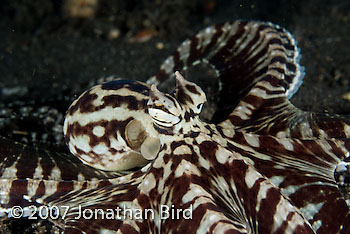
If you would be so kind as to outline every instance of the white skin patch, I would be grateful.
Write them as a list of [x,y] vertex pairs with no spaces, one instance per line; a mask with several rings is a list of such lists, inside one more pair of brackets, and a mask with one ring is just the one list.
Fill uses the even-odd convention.
[[224,164],[227,162],[228,162],[229,158],[230,157],[232,153],[229,151],[221,147],[219,147],[216,152],[216,154],[215,154],[217,159],[219,163]]
[[96,126],[92,129],[94,130],[92,131],[94,135],[98,137],[102,137],[105,133],[105,128],[101,126]]
[[174,67],[174,61],[173,57],[169,57],[171,58],[166,59],[164,63],[162,64],[161,69],[162,69],[167,73],[169,73],[167,74],[171,73]]
[[197,167],[195,166],[191,163],[185,160],[182,160],[178,166],[175,171],[175,177],[178,178],[184,175],[185,174],[189,175],[194,174],[200,176],[201,176],[201,174]]
[[310,203],[305,206],[301,208],[300,207],[300,211],[304,216],[307,220],[311,220],[320,210],[323,206],[325,202],[322,202],[318,203]]
[[99,234],[116,234],[117,232],[113,230],[102,228],[99,230]]
[[154,121],[158,124],[162,126],[170,127],[178,123],[180,120],[178,117],[171,114],[165,112],[161,110],[152,108],[149,108],[148,110]]
[[72,144],[73,145],[81,150],[85,152],[89,152],[91,149],[90,145],[89,144],[90,140],[89,136],[85,135],[80,135],[82,136],[77,136],[76,138],[72,138],[70,139]]
[[[116,135],[116,139],[114,138],[109,138],[110,142],[110,147],[115,149],[118,150],[125,150],[123,151],[131,150],[127,145],[124,139],[124,138],[121,137],[119,133]],[[116,157],[118,157],[118,155],[113,155]]]
[[36,193],[37,187],[38,189],[39,183],[42,181],[38,180],[35,180],[28,178],[27,191],[28,196],[29,198],[33,197]]
[[278,186],[284,181],[284,177],[282,176],[274,176],[268,179],[270,180],[270,181],[273,185]]
[[211,216],[210,214],[209,221],[213,222],[217,220],[218,220],[218,216],[216,214],[212,214]]
[[61,180],[61,171],[56,165],[51,171],[51,173],[49,177],[50,180],[54,180],[57,181]]
[[[277,133],[276,136],[278,138],[283,138],[287,137],[286,131],[281,131]],[[289,129],[288,130],[289,132]]]
[[83,176],[80,172],[77,177],[78,181],[84,181],[85,179],[84,174]]
[[210,168],[210,164],[208,160],[204,159],[203,157],[199,157],[199,161],[201,166],[208,170]]
[[339,173],[344,172],[348,171],[347,170],[347,167],[348,163],[346,163],[343,161],[341,161],[336,167],[335,171]]
[[221,220],[228,220],[224,215],[216,211],[211,210],[207,210],[203,217],[202,218],[199,226],[197,230],[197,233],[209,233],[209,230],[213,225]]
[[294,149],[294,147],[290,140],[286,138],[276,138],[277,141],[284,146],[284,148],[290,151],[293,151]]
[[53,194],[57,191],[57,186],[59,182],[58,181],[50,180],[44,180],[45,188],[45,196],[42,197],[42,199],[47,197]]
[[322,221],[320,220],[315,221],[312,225],[312,227],[316,232],[322,225]]
[[159,168],[164,167],[168,164],[164,165],[164,161],[162,157],[158,157],[154,160],[153,165],[153,167],[155,168]]
[[106,153],[108,151],[108,147],[103,143],[102,143],[100,144],[99,144],[95,146],[94,145],[93,152],[95,152],[97,154],[101,154],[101,155]]
[[77,181],[74,181],[73,184],[74,190],[76,190],[81,189],[85,181],[85,178],[80,172],[77,177]]
[[0,177],[1,179],[5,179],[16,178],[17,171],[16,164],[15,162],[11,167],[5,168],[1,177]]
[[189,56],[190,49],[191,43],[189,40],[185,40],[187,41],[184,41],[178,49],[177,49],[180,55],[180,60],[184,61],[186,63]]
[[247,103],[243,101],[241,101],[238,107],[234,110],[233,114],[239,117],[243,120],[245,120],[249,119],[252,113],[252,109],[254,109],[254,107],[250,104]]
[[182,201],[184,204],[194,200],[195,197],[203,196],[207,196],[208,192],[206,192],[203,188],[198,185],[194,184],[190,184],[189,189],[186,193],[182,198]]
[[70,140],[68,145],[70,152],[74,155],[78,155],[77,152],[76,148],[75,150],[75,145],[73,144],[71,140]]
[[137,119],[143,122],[142,120],[147,121],[151,121],[151,118],[143,112],[140,112],[140,110],[130,110],[125,107],[116,107],[114,108],[110,106],[106,106],[106,107],[96,111],[85,113],[83,113],[77,112],[70,116],[67,116],[66,120],[67,124],[72,124],[76,122],[83,127],[91,123],[101,121],[107,121],[107,122],[115,120],[121,120],[121,121],[125,120],[131,116],[134,116],[136,120]]
[[247,133],[249,134],[244,134],[244,137],[248,144],[254,147],[259,147],[260,145],[259,141],[259,137],[257,135],[251,134]]
[[298,189],[299,189],[304,185],[290,185],[285,188],[282,188],[283,195],[284,193],[286,196],[290,196],[290,195],[295,193]]
[[257,179],[261,178],[259,174],[254,170],[250,167],[249,166],[245,176],[245,182],[247,185],[249,189],[251,189],[255,183]]
[[40,161],[39,161],[36,168],[35,169],[34,176],[33,174],[33,179],[42,179],[43,175],[43,168],[41,166]]
[[186,145],[182,145],[178,147],[174,150],[173,154],[174,153],[176,155],[189,154],[193,153],[192,152],[190,148]]
[[156,184],[156,180],[153,174],[151,173],[149,174],[145,177],[143,181],[138,187],[139,188],[141,193],[148,195],[150,191],[154,188],[155,188]]
[[216,31],[214,27],[209,27],[204,30],[205,31],[200,32],[198,36],[199,42],[197,46],[197,49],[200,49],[200,47],[204,48],[209,44],[212,42],[212,38]]
[[0,204],[7,204],[9,202],[10,198],[9,194],[12,186],[12,180],[6,179],[0,179],[0,194],[1,192],[0,200]]
[[235,132],[231,129],[224,129],[222,130],[224,135],[229,138],[232,138],[234,136]]

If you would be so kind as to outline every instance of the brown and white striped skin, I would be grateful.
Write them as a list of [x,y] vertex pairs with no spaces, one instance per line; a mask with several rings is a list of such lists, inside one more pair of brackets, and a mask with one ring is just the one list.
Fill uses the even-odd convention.
[[[81,158],[84,164],[72,156],[51,153],[23,146],[0,138],[0,184],[1,211],[6,214],[13,205],[25,207],[30,205],[71,206],[64,220],[52,220],[67,233],[79,232],[94,233],[113,231],[121,233],[344,233],[350,233],[350,220],[349,209],[334,179],[334,170],[349,155],[350,143],[350,120],[339,116],[320,115],[299,110],[290,103],[289,99],[301,84],[303,72],[298,62],[299,52],[291,35],[283,29],[270,23],[236,21],[218,25],[204,29],[191,39],[184,42],[173,55],[164,62],[159,72],[149,80],[150,84],[161,83],[178,70],[183,70],[202,61],[207,62],[215,68],[221,85],[219,109],[214,118],[224,120],[216,125],[202,122],[198,115],[206,98],[203,92],[196,84],[186,81],[177,73],[177,89],[171,94],[165,94],[148,85],[132,81],[114,81],[93,87],[74,102],[68,111],[64,129],[67,142],[73,154]],[[77,218],[79,205],[84,209],[118,209],[129,208],[154,211],[155,218],[92,219]],[[160,208],[163,204],[178,210],[192,208],[192,219],[160,219]],[[126,175],[122,172],[102,171],[144,165],[146,159],[150,161],[142,168]]]
[[[159,145],[158,134],[153,128],[151,119],[147,113],[146,106],[148,100],[149,86],[141,82],[117,80],[110,82],[95,86],[84,93],[73,103],[67,112],[63,129],[67,145],[72,153],[79,158],[86,164],[96,168],[110,171],[119,170],[125,170],[143,165],[148,161],[145,159],[153,159],[159,151]],[[154,149],[148,150],[147,145],[151,145]]]

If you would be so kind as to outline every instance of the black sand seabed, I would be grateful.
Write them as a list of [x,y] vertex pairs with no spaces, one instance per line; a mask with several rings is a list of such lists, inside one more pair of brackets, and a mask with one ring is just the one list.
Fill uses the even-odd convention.
[[[252,19],[276,23],[288,29],[295,37],[301,50],[302,57],[301,62],[306,72],[304,83],[292,100],[295,105],[304,110],[350,115],[350,99],[345,97],[350,90],[350,1],[322,1],[318,0],[300,1],[277,0],[269,1],[180,1],[100,1],[96,16],[90,19],[74,19],[62,13],[61,1],[49,0],[21,0],[15,1],[5,0],[0,7],[0,87],[25,87],[28,91],[14,96],[0,97],[1,102],[9,102],[16,98],[28,101],[43,99],[48,100],[58,96],[64,99],[71,95],[79,95],[89,82],[103,76],[114,74],[130,79],[145,80],[157,70],[161,62],[185,39],[205,27],[216,23],[241,19]],[[155,28],[156,35],[146,42],[129,42],[133,38],[145,28]],[[114,29],[120,30],[120,36],[115,39],[109,39],[109,32]],[[11,230],[15,225],[10,224],[2,226],[1,231]],[[11,231],[18,232],[32,229],[25,226]],[[163,49],[156,48],[157,43],[163,45]],[[64,111],[67,107],[58,107],[58,109]],[[0,135],[8,134],[0,129]]]
[[[303,86],[291,101],[304,110],[345,114],[350,114],[350,101],[343,100],[341,96],[350,90],[349,82],[350,78],[350,33],[350,1],[296,1],[292,3],[288,1],[216,1],[216,6],[209,12],[202,9],[207,1],[197,1],[197,5],[183,15],[180,8],[175,19],[169,18],[167,22],[160,26],[160,33],[145,43],[129,43],[125,37],[128,32],[136,33],[142,28],[137,26],[123,29],[119,38],[115,40],[107,40],[105,35],[99,36],[95,31],[101,30],[105,33],[115,27],[108,20],[109,13],[114,11],[98,13],[94,19],[79,23],[73,20],[64,18],[59,9],[50,10],[41,19],[36,12],[41,10],[28,7],[30,1],[21,0],[24,4],[20,7],[31,9],[24,10],[20,8],[19,4],[8,10],[9,6],[3,5],[5,12],[1,14],[0,27],[0,86],[16,85],[36,87],[39,94],[49,95],[60,91],[61,87],[71,87],[79,83],[88,82],[102,76],[116,73],[122,77],[144,80],[156,71],[160,63],[186,38],[192,35],[205,26],[220,22],[231,21],[238,19],[253,19],[272,22],[287,28],[295,37],[301,50],[302,58],[301,62],[305,68],[306,74]],[[151,6],[142,10],[146,14],[155,11]],[[164,49],[160,50],[155,46],[158,41],[164,44]],[[177,1],[180,6],[172,6],[181,8],[185,1]],[[160,11],[158,15],[170,13]],[[125,17],[133,17],[124,12]],[[125,27],[126,23],[118,23]],[[107,11],[101,7],[100,11]],[[133,1],[141,5],[139,1]],[[42,5],[36,4],[38,8]]]

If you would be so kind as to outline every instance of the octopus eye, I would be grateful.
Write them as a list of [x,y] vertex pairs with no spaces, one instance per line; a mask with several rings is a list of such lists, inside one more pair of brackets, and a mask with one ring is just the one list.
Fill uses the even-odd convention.
[[203,105],[203,103],[199,104],[197,106],[198,111],[201,112]]
[[180,107],[176,100],[172,97],[159,91],[153,84],[151,87],[150,98],[147,104],[148,106],[148,112],[155,124],[159,126],[165,127],[169,128],[177,124],[181,121],[181,112]]

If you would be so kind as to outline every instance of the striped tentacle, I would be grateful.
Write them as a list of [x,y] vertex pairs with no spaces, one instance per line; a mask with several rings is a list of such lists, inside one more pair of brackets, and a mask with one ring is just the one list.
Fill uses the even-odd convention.
[[[314,233],[308,223],[299,212],[279,191],[280,190],[253,169],[254,168],[245,163],[243,158],[224,149],[213,142],[206,136],[198,136],[198,139],[206,140],[197,144],[194,138],[178,141],[167,142],[149,170],[135,183],[122,184],[91,190],[87,193],[73,194],[80,198],[75,204],[94,210],[99,209],[103,210],[120,208],[122,215],[125,208],[130,208],[142,210],[142,217],[138,219],[122,216],[120,220],[107,220],[98,219],[91,225],[85,226],[90,222],[84,218],[76,219],[78,214],[76,209],[69,213],[66,220],[65,231],[82,230],[92,232],[104,230],[117,230],[123,233],[135,232],[140,233],[167,233],[172,231],[176,233],[207,233],[211,231],[216,234],[225,231],[236,233]],[[161,205],[165,205],[175,211],[175,216],[162,220]],[[191,218],[182,218],[183,213],[176,214],[178,210],[182,211],[189,208]],[[152,210],[153,216],[144,217],[146,210]],[[71,199],[68,194],[66,199],[68,203]],[[58,204],[62,201],[56,202],[52,204]],[[104,199],[103,203],[99,199]],[[274,212],[265,212],[269,210]]]
[[[89,194],[96,194],[90,198],[87,196],[81,203],[85,200],[89,200],[86,204],[94,204],[83,208],[108,210],[109,209],[120,209],[120,220],[94,220],[93,225],[88,225],[88,220],[80,219],[76,219],[77,215],[72,212],[67,216],[65,231],[80,230],[92,232],[98,232],[102,230],[117,231],[121,233],[167,233],[171,232],[176,233],[207,233],[210,229],[214,233],[222,233],[222,231],[230,231],[233,233],[249,233],[244,225],[237,220],[230,219],[215,199],[208,191],[202,188],[203,184],[197,174],[190,173],[199,171],[191,163],[185,159],[173,162],[173,160],[165,162],[166,158],[176,156],[162,153],[153,163],[154,167],[145,174],[137,185],[116,185],[116,186],[98,189]],[[123,212],[129,209],[142,211],[142,215],[135,219],[135,212],[131,217],[125,216]],[[171,208],[170,213],[171,217],[167,218],[162,211],[162,206]],[[177,214],[177,211],[183,211],[188,208],[191,214],[184,214],[191,218],[185,219],[182,212]],[[98,196],[108,201],[102,203],[98,201]],[[185,169],[185,165],[191,165],[192,167]],[[175,211],[175,216],[172,216],[171,211]],[[166,163],[164,169],[162,163]]]
[[350,144],[350,140],[335,140],[337,139],[302,140],[287,138],[279,138],[271,136],[266,136],[237,132],[231,139],[232,141],[228,143],[228,147],[232,150],[241,154],[250,159],[256,170],[268,178],[274,185],[279,187],[284,195],[288,197],[293,203],[302,213],[312,226],[317,233],[348,233],[350,226],[350,211],[339,189],[334,177],[334,172],[337,165],[348,155]]
[[[223,222],[227,222],[227,231],[237,231],[234,227],[236,221],[249,233],[314,233],[310,225],[297,208],[281,193],[279,188],[274,185],[254,168],[245,157],[228,147],[224,149],[225,141],[215,127],[215,125],[209,125],[201,122],[198,116],[199,112],[194,111],[193,107],[204,102],[206,96],[201,89],[193,83],[186,81],[177,74],[177,88],[174,97],[165,95],[152,87],[150,95],[151,99],[149,112],[157,127],[162,145],[162,150],[153,163],[151,171],[155,174],[153,178],[168,178],[165,182],[159,184],[168,184],[167,190],[159,189],[152,193],[161,195],[161,200],[156,196],[150,200],[160,200],[167,204],[175,204],[180,207],[193,205],[198,218],[202,221],[179,221],[195,225],[197,231],[208,232]],[[201,201],[205,201],[206,207],[195,206]],[[165,221],[164,226],[169,228],[173,226]],[[169,121],[176,116],[179,121]],[[154,188],[157,188],[157,181],[154,181]],[[161,168],[160,172],[155,172],[156,168]],[[207,216],[212,222],[207,224]],[[220,217],[230,218],[222,221]],[[210,194],[202,192],[210,190]]]
[[1,137],[0,142],[1,147],[0,150],[0,185],[0,204],[2,213],[8,213],[10,208],[14,206],[20,206],[23,208],[33,205],[38,206],[47,204],[44,199],[53,196],[59,197],[69,192],[84,189],[89,189],[108,185],[113,183],[110,179],[119,177],[125,173],[119,172],[107,172],[96,170],[88,166],[83,165],[75,156],[61,153],[56,153],[40,150],[30,146],[26,146],[19,143],[16,143]]
[[269,70],[266,74],[241,100],[226,120],[219,124],[220,127],[228,129],[234,129],[238,131],[255,133],[261,135],[270,135],[280,137],[287,137],[303,139],[326,138],[350,138],[350,120],[342,116],[327,114],[320,114],[303,111],[297,108],[288,100],[286,90],[280,84],[280,78],[285,79],[285,71],[281,68],[283,72],[279,73],[273,70]]
[[224,203],[219,207],[226,207],[231,212],[225,213],[234,220],[238,220],[245,225],[249,233],[296,233],[301,232],[310,233],[314,233],[309,224],[297,208],[295,208],[293,203],[280,192],[279,188],[272,184],[268,179],[247,163],[245,158],[238,153],[233,153],[230,151],[214,144],[208,140],[202,142],[198,145],[202,157],[206,158],[211,165],[210,170],[210,184],[214,186],[211,189],[216,196],[217,201]]
[[278,70],[279,68],[275,66],[271,68],[271,64],[283,64],[285,68],[285,77],[279,79],[280,84],[291,97],[301,84],[303,73],[301,68],[298,64],[299,54],[293,38],[288,32],[276,25],[269,23],[257,22],[237,21],[232,23],[219,24],[215,26],[209,27],[201,31],[191,39],[187,40],[180,45],[174,55],[165,60],[157,74],[148,80],[148,83],[158,83],[163,81],[177,70],[185,70],[190,66],[195,65],[201,62],[207,62],[215,68],[221,85],[219,109],[227,114],[223,115],[217,112],[218,118],[225,118],[229,112],[233,109],[239,100],[260,80],[264,77],[268,69],[273,70]]
[[[113,231],[122,230],[122,224],[129,221],[132,222],[136,222],[127,218],[130,214],[130,210],[134,208],[134,212],[141,207],[135,207],[133,205],[139,194],[139,186],[145,178],[146,172],[150,166],[148,165],[138,171],[115,179],[109,180],[112,184],[94,188],[90,189],[83,189],[71,192],[59,197],[54,196],[48,197],[45,201],[49,206],[70,207],[65,217],[64,224],[62,227],[66,233],[81,231],[88,233],[100,233],[108,230]],[[144,228],[145,224],[139,223],[142,233],[149,232]],[[135,223],[135,231],[137,227]],[[142,221],[140,218],[138,222]]]
[[350,121],[340,116],[324,114],[316,114],[302,111],[294,107],[289,100],[301,85],[304,74],[303,69],[299,64],[300,56],[295,40],[290,33],[276,25],[270,23],[237,21],[233,23],[219,24],[205,29],[201,31],[191,39],[184,41],[178,48],[174,54],[165,60],[160,69],[148,82],[156,84],[163,82],[177,70],[181,71],[201,62],[206,62],[213,66],[216,71],[221,85],[220,98],[218,105],[218,110],[213,117],[213,121],[227,120],[220,124],[224,128],[235,128],[260,134],[303,138],[318,137],[347,138],[350,133]]
[[[226,120],[219,124],[222,128],[232,129],[264,135],[271,135],[281,137],[290,137],[302,139],[321,138],[349,138],[350,134],[350,120],[344,117],[337,115],[311,113],[300,110],[291,104],[289,100],[301,84],[303,75],[303,69],[299,64],[299,50],[294,39],[291,34],[275,25],[264,25],[262,24],[256,32],[252,31],[249,37],[242,37],[235,40],[244,41],[239,45],[242,52],[239,57],[234,54],[230,56],[220,52],[210,60],[213,64],[221,56],[230,61],[224,65],[229,67],[230,73],[224,72],[219,73],[219,79],[223,84],[223,88],[220,92],[226,104],[221,103],[223,107],[234,107],[233,110]],[[241,67],[245,68],[244,66],[246,57],[251,59],[250,69],[254,70],[248,73],[240,72]],[[237,88],[242,88],[240,82],[249,82],[245,89],[238,91]],[[241,94],[239,102],[235,102],[235,96],[238,92]],[[235,75],[231,69],[239,73],[242,77]],[[229,65],[234,61],[238,68]],[[256,37],[260,38],[255,40],[250,40],[250,37]],[[254,51],[253,56],[250,51]],[[233,102],[237,106],[232,106]]]

